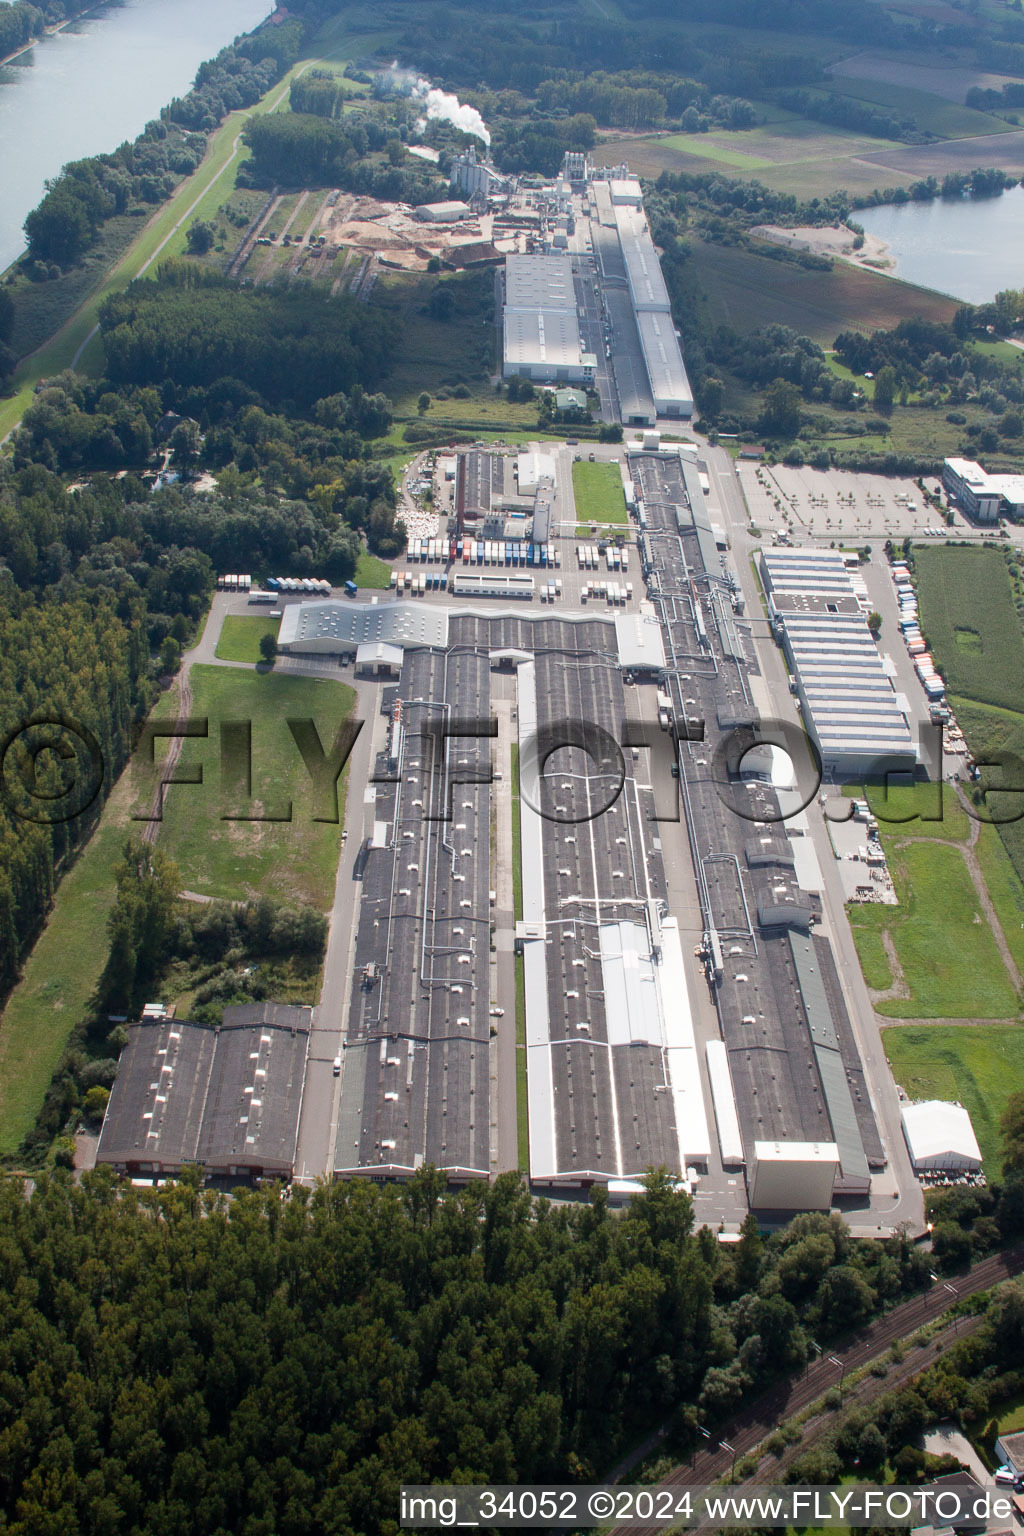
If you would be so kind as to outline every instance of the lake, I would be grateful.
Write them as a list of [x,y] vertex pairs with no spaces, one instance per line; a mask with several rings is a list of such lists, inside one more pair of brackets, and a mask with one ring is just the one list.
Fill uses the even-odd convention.
[[0,70],[0,272],[24,251],[23,221],[44,193],[44,181],[57,175],[66,162],[113,149],[134,137],[175,97],[186,93],[200,64],[240,34],[251,30],[274,9],[270,0],[125,0],[119,4],[105,5],[58,33],[48,36]]
[[992,198],[937,199],[931,202],[881,206],[855,210],[852,216],[867,232],[889,242],[895,263],[893,273],[909,282],[938,290],[975,305],[991,301],[1000,290],[1024,287],[1024,188],[1018,186]]

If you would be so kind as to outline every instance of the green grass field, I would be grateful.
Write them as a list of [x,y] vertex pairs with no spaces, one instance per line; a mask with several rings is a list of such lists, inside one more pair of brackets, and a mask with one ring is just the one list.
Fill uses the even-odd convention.
[[912,1099],[936,1098],[962,1103],[969,1111],[989,1177],[998,1176],[1001,1161],[999,1122],[1007,1100],[1024,1079],[1024,1030],[1014,1025],[971,1026],[916,1026],[892,1027],[883,1031],[883,1044],[896,1081]]
[[738,169],[752,172],[773,165],[772,160],[723,145],[717,145],[709,141],[708,136],[699,134],[684,134],[680,133],[659,139],[658,144],[686,155],[696,156]]
[[384,561],[364,551],[359,555],[354,579],[359,587],[382,590],[389,588],[390,580],[391,566]]
[[989,896],[994,906],[1009,949],[1018,970],[1024,974],[1024,886],[1014,867],[1005,843],[998,829],[990,825],[982,825],[976,851]]
[[248,616],[226,615],[221,630],[215,650],[215,655],[222,660],[257,663],[263,659],[259,647],[260,641],[264,635],[271,635],[276,639],[281,621],[264,616]]
[[124,774],[107,802],[98,828],[59,884],[51,917],[25,962],[21,979],[4,1008],[0,1038],[0,1156],[11,1157],[33,1126],[59,1060],[73,1028],[84,1017],[107,957],[106,919],[114,898],[114,870],[132,828],[129,776]]
[[628,516],[622,484],[621,473],[617,464],[582,461],[573,463],[573,491],[578,522],[589,527],[589,523],[617,525],[627,525]]
[[1013,588],[1005,560],[999,550],[939,545],[915,548],[915,564],[922,625],[927,641],[952,693],[1016,712],[1024,705],[1024,640],[1013,598]]
[[[312,820],[316,804],[310,780],[286,722],[288,718],[313,718],[326,753],[340,725],[353,708],[355,692],[342,682],[282,674],[249,672],[198,665],[191,668],[192,714],[209,719],[209,738],[184,742],[179,767],[203,764],[203,785],[178,785],[166,790],[160,845],[180,866],[183,888],[219,898],[238,899],[269,893],[284,901],[304,901],[326,910],[333,896],[341,826]],[[292,803],[292,820],[252,822],[221,819],[222,806],[218,783],[221,722],[251,721],[253,812],[281,816]],[[164,696],[159,713],[174,713],[170,696]],[[342,815],[343,776],[339,789],[339,810]]]
[[[876,1011],[890,1017],[1004,1019],[1017,1015],[1018,999],[991,932],[980,911],[976,891],[959,850],[917,841],[901,848],[884,836],[886,851],[900,903],[896,908],[878,904],[852,905],[849,909],[852,931],[869,985],[878,986],[882,958],[880,934],[889,931],[910,995],[880,1002]],[[879,984],[884,987],[893,979],[886,975]]]
[[861,786],[845,785],[842,792],[848,796],[867,800],[871,813],[879,820],[884,839],[888,833],[897,838],[941,838],[966,843],[970,833],[970,819],[958,801],[952,788],[946,784],[929,784],[921,782],[911,785],[893,785],[887,788],[877,785]]

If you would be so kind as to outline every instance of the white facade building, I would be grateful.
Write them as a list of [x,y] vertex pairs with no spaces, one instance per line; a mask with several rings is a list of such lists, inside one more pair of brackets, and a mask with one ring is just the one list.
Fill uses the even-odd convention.
[[917,754],[907,719],[869,629],[851,577],[839,552],[828,550],[765,550],[760,553],[760,569],[773,620],[781,632],[790,670],[794,678],[806,728],[818,749],[825,773],[837,780],[915,768]]
[[755,1141],[750,1184],[750,1206],[756,1210],[828,1210],[831,1204],[836,1176],[839,1170],[839,1153],[836,1143],[772,1142]]
[[940,1101],[926,1101],[904,1106],[902,1112],[903,1130],[915,1172],[924,1173],[935,1171],[977,1171],[981,1166],[981,1154],[968,1111],[959,1104]]

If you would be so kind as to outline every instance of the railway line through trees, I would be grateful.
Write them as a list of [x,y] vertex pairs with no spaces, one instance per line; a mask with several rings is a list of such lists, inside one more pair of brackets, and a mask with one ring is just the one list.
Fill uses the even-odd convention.
[[[705,1486],[728,1476],[739,1460],[751,1454],[782,1424],[805,1410],[848,1376],[871,1367],[891,1349],[952,1308],[958,1301],[991,1288],[1024,1272],[1024,1249],[1016,1248],[988,1257],[955,1279],[955,1295],[939,1280],[927,1291],[914,1296],[805,1367],[770,1388],[745,1410],[715,1431],[709,1442],[714,1448],[697,1452],[689,1462],[678,1464],[660,1483],[675,1486]],[[981,1326],[981,1316],[960,1319],[944,1328],[927,1353],[915,1349],[882,1377],[867,1376],[848,1391],[845,1406],[874,1398],[903,1385],[926,1368],[960,1331],[966,1335]],[[775,1481],[807,1446],[803,1443],[789,1447],[780,1459],[770,1454],[761,1457],[750,1482]],[[666,1431],[663,1425],[615,1469],[611,1479],[618,1481],[655,1450]],[[660,1527],[617,1527],[613,1536],[655,1536]],[[807,1430],[824,1425],[825,1413],[808,1420],[801,1441],[805,1442]]]

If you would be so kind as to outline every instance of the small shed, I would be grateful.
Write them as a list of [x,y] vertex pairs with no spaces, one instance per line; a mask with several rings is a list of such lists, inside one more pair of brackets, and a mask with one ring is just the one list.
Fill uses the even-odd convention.
[[367,676],[388,677],[401,673],[404,653],[402,647],[380,641],[359,644],[356,651],[356,670],[358,675]]

